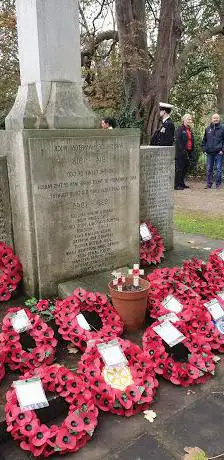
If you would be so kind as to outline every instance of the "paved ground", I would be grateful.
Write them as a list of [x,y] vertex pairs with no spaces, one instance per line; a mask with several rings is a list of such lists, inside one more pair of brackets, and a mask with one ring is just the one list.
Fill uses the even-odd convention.
[[[184,446],[198,446],[207,451],[210,457],[224,452],[223,426],[224,422],[224,357],[217,367],[217,375],[205,385],[191,387],[190,390],[177,387],[161,379],[155,402],[151,408],[157,413],[156,421],[152,424],[146,421],[142,415],[135,416],[130,419],[126,419],[108,414],[100,413],[98,427],[91,442],[78,453],[63,457],[68,460],[117,460],[171,460],[180,459],[184,452]],[[183,260],[194,255],[206,259],[209,253],[208,248],[217,248],[223,246],[223,241],[211,241],[203,237],[176,233],[174,251],[166,254],[166,259],[162,265],[167,266],[181,265]],[[0,444],[0,460],[25,460],[31,457],[20,449],[11,440]],[[140,343],[141,336],[131,338]],[[74,355],[74,365],[77,358]],[[71,364],[73,358],[69,356]],[[58,458],[54,455],[53,459]]]
[[215,188],[207,190],[205,188],[205,182],[189,181],[188,183],[191,189],[186,189],[183,191],[175,191],[175,212],[186,210],[198,211],[201,213],[217,215],[218,214],[224,214],[224,184],[221,189],[216,190]]

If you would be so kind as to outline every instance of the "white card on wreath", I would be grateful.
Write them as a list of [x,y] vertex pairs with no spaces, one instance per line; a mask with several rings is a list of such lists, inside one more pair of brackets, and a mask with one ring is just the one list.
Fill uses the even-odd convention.
[[204,304],[213,318],[214,320],[218,320],[220,318],[224,316],[224,311],[221,306],[217,299],[216,298]]
[[171,347],[172,347],[183,341],[185,337],[175,326],[168,321],[165,321],[159,325],[154,327],[153,330]]
[[170,312],[172,313],[169,313],[165,315],[159,317],[158,320],[161,321],[168,321],[175,322],[179,321],[179,319],[175,313],[174,312]]
[[224,261],[224,249],[219,253],[219,257]]
[[172,295],[168,295],[163,301],[162,304],[164,307],[165,308],[170,311],[176,313],[180,313],[183,309],[183,307],[181,303]]
[[100,344],[97,345],[99,351],[104,361],[104,362],[107,367],[115,367],[126,366],[128,362],[117,340],[113,340],[108,343],[104,343]]
[[16,392],[17,397],[20,407],[23,411],[40,409],[41,408],[49,406],[49,405],[40,377],[36,377],[26,380],[20,380],[13,382]]
[[82,314],[78,314],[76,317],[78,323],[80,327],[86,330],[91,330],[91,327],[90,326],[83,315]]
[[146,224],[147,223],[144,223],[140,225],[140,235],[143,241],[150,241],[152,239],[152,235]]
[[220,291],[222,292],[217,293],[218,298],[219,296],[223,301],[224,299],[224,291]]
[[31,329],[32,326],[26,313],[24,309],[22,309],[11,315],[10,318],[12,326],[15,331],[19,333],[24,332],[30,329]]

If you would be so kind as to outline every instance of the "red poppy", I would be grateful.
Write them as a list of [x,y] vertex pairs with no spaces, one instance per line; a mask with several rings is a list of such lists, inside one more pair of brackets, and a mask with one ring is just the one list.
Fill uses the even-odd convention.
[[71,431],[79,433],[83,431],[85,429],[83,420],[80,416],[75,413],[71,413],[65,420],[64,423],[67,428]]

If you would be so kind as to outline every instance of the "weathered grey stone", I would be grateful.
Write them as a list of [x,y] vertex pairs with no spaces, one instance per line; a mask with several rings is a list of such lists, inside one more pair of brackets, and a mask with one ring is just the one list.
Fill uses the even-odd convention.
[[12,227],[11,214],[11,208],[9,191],[8,176],[7,164],[7,160],[6,156],[0,156],[0,241],[6,243],[11,246],[13,245]]
[[23,263],[25,288],[28,294],[37,293],[41,296],[55,295],[59,283],[87,273],[108,270],[138,262],[139,246],[139,132],[135,130],[63,130],[28,130],[12,133],[9,151],[9,170],[16,251]]
[[15,104],[6,120],[6,128],[16,130],[25,128],[29,129],[54,128],[93,128],[97,126],[97,119],[95,115],[85,104],[82,93],[79,22],[78,0],[21,0],[16,0],[16,7],[19,53],[21,83]]
[[173,245],[173,218],[174,196],[174,178],[175,168],[174,155],[175,157],[174,147],[165,147],[143,146],[140,149],[140,217],[142,221],[151,221],[154,226],[158,228],[164,240],[165,245],[167,249],[172,249]]
[[[108,283],[112,280],[111,270],[102,272],[91,274],[87,276],[80,277],[70,281],[64,283],[60,283],[58,287],[58,292],[59,298],[65,298],[72,295],[72,294],[75,289],[80,287],[86,290],[93,291],[97,291],[105,293],[108,293]],[[119,267],[118,270],[120,272],[127,275],[128,273],[128,267]]]

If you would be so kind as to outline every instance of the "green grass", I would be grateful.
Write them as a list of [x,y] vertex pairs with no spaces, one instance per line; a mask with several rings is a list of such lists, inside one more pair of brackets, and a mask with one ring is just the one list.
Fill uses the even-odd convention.
[[213,239],[224,239],[224,216],[213,216],[205,215],[192,211],[187,212],[179,212],[175,214],[174,218],[174,222],[177,230],[187,233],[199,234],[204,235]]

